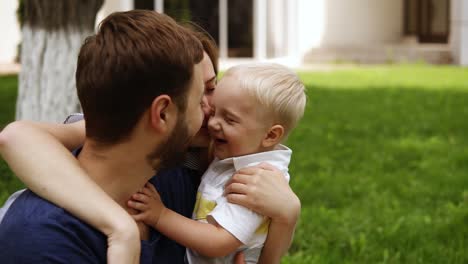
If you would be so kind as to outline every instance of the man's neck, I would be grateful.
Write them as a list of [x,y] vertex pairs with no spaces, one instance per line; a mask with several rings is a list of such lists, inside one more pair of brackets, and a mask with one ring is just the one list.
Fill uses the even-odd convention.
[[126,204],[132,194],[136,193],[154,174],[154,170],[151,167],[142,151],[137,149],[133,145],[124,143],[104,149],[96,147],[92,142],[86,141],[78,157],[79,162],[86,171],[90,177],[94,181],[113,199],[126,209]]

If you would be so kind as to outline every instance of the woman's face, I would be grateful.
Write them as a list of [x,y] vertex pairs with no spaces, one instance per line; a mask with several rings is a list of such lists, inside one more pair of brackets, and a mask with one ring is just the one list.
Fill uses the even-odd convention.
[[211,102],[214,90],[216,89],[217,79],[214,69],[213,65],[210,58],[207,53],[204,53],[204,57],[201,63],[203,74],[203,79],[205,88],[205,92],[202,104],[202,108],[204,115],[204,119],[201,128],[193,140],[191,145],[198,147],[207,147],[210,141],[210,137],[208,132],[207,125],[211,112]]

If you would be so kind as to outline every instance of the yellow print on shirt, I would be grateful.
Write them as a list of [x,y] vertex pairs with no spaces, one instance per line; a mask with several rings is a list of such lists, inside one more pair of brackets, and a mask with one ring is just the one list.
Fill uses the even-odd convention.
[[195,220],[206,220],[207,215],[216,207],[216,202],[214,201],[208,200],[203,198],[202,194],[199,192],[197,192],[197,196],[196,201],[194,212],[195,212]]
[[270,219],[266,217],[264,217],[264,219],[261,225],[256,229],[255,234],[259,235],[263,235],[268,233],[269,226],[270,222]]

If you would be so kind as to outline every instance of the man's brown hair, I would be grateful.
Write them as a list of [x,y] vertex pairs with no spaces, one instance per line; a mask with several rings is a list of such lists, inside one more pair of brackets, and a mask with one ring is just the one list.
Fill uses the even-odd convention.
[[76,81],[78,94],[86,121],[86,136],[102,144],[110,144],[119,142],[129,137],[136,124],[157,96],[164,94],[170,95],[181,113],[185,112],[189,87],[192,81],[194,65],[200,62],[203,57],[203,50],[199,40],[195,37],[191,31],[177,24],[172,18],[154,11],[142,10],[131,10],[133,11],[113,13],[101,22],[97,34],[87,38],[80,50],[76,74]]

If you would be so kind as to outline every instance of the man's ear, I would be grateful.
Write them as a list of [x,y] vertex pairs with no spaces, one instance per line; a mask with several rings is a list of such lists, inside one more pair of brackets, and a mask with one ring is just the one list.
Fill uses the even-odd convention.
[[284,127],[280,125],[273,125],[269,130],[262,142],[262,146],[266,148],[271,147],[279,143],[280,143],[283,138],[284,134]]
[[175,109],[172,101],[169,95],[160,95],[154,99],[151,105],[150,110],[150,119],[152,128],[158,131],[163,132],[168,129],[168,121],[175,115],[173,112]]

